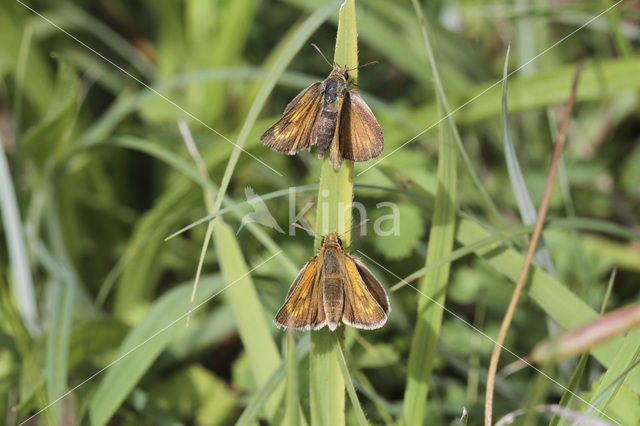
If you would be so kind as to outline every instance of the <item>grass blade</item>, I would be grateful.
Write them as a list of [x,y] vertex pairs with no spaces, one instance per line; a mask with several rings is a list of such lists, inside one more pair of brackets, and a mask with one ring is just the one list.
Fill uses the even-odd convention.
[[[276,370],[272,374],[262,387],[253,397],[236,423],[236,426],[245,426],[252,425],[256,419],[260,411],[265,404],[270,394],[280,385],[286,374],[287,360],[283,360]],[[310,339],[305,335],[298,343],[295,350],[296,362],[298,362],[308,354],[310,350]]]
[[592,347],[630,330],[640,324],[640,304],[635,304],[608,313],[575,329],[566,332],[552,339],[545,340],[536,345],[529,355],[529,359],[535,362],[543,362],[552,359],[561,359],[574,356],[588,350]]
[[[182,306],[182,302],[189,297],[192,284],[188,283],[179,286],[167,292],[155,301],[142,320],[130,331],[120,347],[119,354],[115,361],[108,365],[109,368],[90,400],[88,414],[92,425],[105,425],[155,360],[171,341],[177,329],[176,325],[181,324],[180,319],[185,316],[176,314],[176,306]],[[218,277],[207,277],[200,282],[204,289],[196,299],[197,303],[201,303],[217,291],[223,288],[223,280]]]
[[499,333],[495,343],[491,358],[487,382],[485,402],[485,415],[484,420],[485,426],[490,426],[492,422],[493,394],[496,374],[501,351],[522,291],[532,263],[531,263],[541,236],[558,165],[564,144],[567,128],[575,99],[581,68],[577,68],[568,98],[564,110],[562,123],[556,139],[552,155],[551,165],[548,174],[544,194],[539,209],[534,230],[515,286],[508,306],[502,321]]
[[[242,342],[248,356],[254,378],[258,386],[264,385],[281,362],[279,353],[271,334],[270,327],[254,286],[242,253],[234,232],[220,217],[214,220],[214,241],[221,269],[227,283],[236,283],[225,292],[226,299],[231,306]],[[284,390],[284,386],[278,386],[271,394],[266,405],[268,417],[272,419],[279,407]]]
[[[439,303],[430,303],[426,297],[418,297],[417,323],[414,330],[409,356],[404,405],[404,416],[407,424],[421,424],[423,420],[425,404],[428,392],[431,373],[433,369],[439,332],[442,322],[443,310],[439,307],[445,304],[446,290],[451,264],[445,263],[423,278],[419,285],[420,291]],[[437,186],[426,264],[428,265],[449,254],[453,247],[456,216],[456,185],[457,175],[454,139],[454,133],[457,133],[453,120],[449,119],[446,126],[439,127],[439,148],[437,172]],[[446,100],[427,33],[419,4],[415,0],[413,4],[421,24],[423,37],[435,83],[435,88],[443,109],[442,114],[447,114]]]
[[[570,63],[541,71],[530,77],[514,77],[509,86],[508,101],[512,113],[560,104],[567,99],[563,89],[570,85],[576,68],[577,63]],[[640,87],[640,80],[633,78],[640,70],[640,58],[633,56],[628,59],[609,59],[585,64],[579,91],[576,95],[576,100],[581,102],[598,100],[608,96]],[[451,104],[456,106],[455,118],[457,123],[465,125],[499,117],[501,113],[501,92],[493,90],[486,91],[488,87],[499,85],[500,79],[492,83],[481,83],[451,97]],[[420,122],[433,123],[440,118],[435,101],[413,111],[412,117],[420,117]],[[476,96],[480,102],[467,102]]]
[[20,217],[20,212],[15,193],[8,162],[5,153],[5,145],[0,138],[0,209],[5,232],[12,275],[12,283],[17,301],[19,311],[25,326],[31,335],[38,334],[40,329],[32,275],[25,245],[23,226]]
[[[344,381],[346,385],[347,392],[349,395],[352,406],[356,414],[356,417],[360,426],[365,426],[369,424],[363,411],[358,399],[349,371],[348,367],[345,360],[343,351],[340,350],[338,359]],[[337,336],[334,334],[335,341],[336,343],[336,347],[340,348],[340,343]]]
[[[537,219],[537,214],[527,188],[517,157],[514,145],[512,141],[508,117],[507,96],[508,67],[510,47],[508,47],[506,55],[503,76],[502,105],[502,119],[503,141],[506,162],[510,181],[520,213],[522,220],[525,225],[534,225]],[[540,265],[552,275],[555,275],[552,260],[542,238],[541,238],[535,254],[535,258]]]
[[[578,386],[583,374],[589,358],[589,353],[587,352],[582,354],[572,374],[569,382],[564,393],[563,394],[558,405],[563,408],[568,408],[570,405],[575,393],[577,393]],[[549,424],[551,426],[556,426],[562,422],[564,425],[564,420],[556,414],[551,420]]]
[[[53,288],[53,294],[51,306],[52,310],[48,323],[49,327],[46,339],[46,354],[47,392],[50,402],[56,399],[65,392],[67,385],[67,373],[69,346],[75,293],[74,285],[70,282],[63,283],[54,281],[50,284]],[[58,423],[62,421],[62,404],[56,404],[51,407],[52,415]]]
[[154,74],[153,66],[147,58],[143,56],[142,49],[133,45],[103,22],[72,3],[64,3],[50,15],[50,18],[59,25],[68,29],[76,27],[94,36],[105,44],[129,63],[147,79],[153,78]]
[[[566,387],[567,388],[563,394],[558,405],[560,408],[568,408],[573,400],[574,395],[577,391],[578,386],[584,372],[589,357],[589,353],[585,352],[581,356],[572,373],[569,383]],[[604,313],[615,278],[617,272],[617,268],[614,268],[611,274],[605,295],[601,305],[600,316]],[[564,419],[561,419],[559,415],[554,415],[550,422],[550,426],[556,426],[560,424],[564,424]]]
[[[187,319],[188,324],[206,252],[211,236],[214,231],[217,251],[220,267],[228,283],[240,282],[236,287],[228,289],[227,296],[237,323],[239,333],[248,356],[252,371],[258,385],[262,384],[267,378],[271,371],[275,369],[280,361],[279,353],[269,331],[261,305],[249,274],[249,272],[235,235],[221,217],[209,222],[200,255],[193,287]],[[179,126],[183,139],[203,178],[209,180],[207,169],[188,128],[185,122],[179,121]],[[271,421],[275,417],[283,390],[280,386],[272,395],[267,404],[267,413]],[[214,191],[203,191],[207,211],[211,213],[215,210]]]
[[[636,362],[640,353],[640,327],[637,327],[628,333],[619,349],[612,363],[599,381],[597,386],[589,403],[597,409],[599,415],[602,416],[601,410],[605,412],[606,417],[610,416],[622,424],[633,424],[637,419],[638,409],[620,409],[615,402],[617,391],[625,382],[628,376],[628,368]],[[594,408],[588,408],[585,413],[591,412]]]

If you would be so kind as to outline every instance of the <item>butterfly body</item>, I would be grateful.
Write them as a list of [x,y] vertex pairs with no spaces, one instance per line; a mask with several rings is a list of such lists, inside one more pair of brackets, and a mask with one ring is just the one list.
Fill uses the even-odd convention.
[[275,151],[292,155],[301,150],[307,150],[317,143],[319,157],[324,157],[326,151],[330,149],[330,158],[335,170],[339,169],[342,160],[365,161],[379,156],[384,146],[382,131],[374,115],[356,90],[349,90],[349,77],[347,68],[336,64],[328,78],[321,82],[314,83],[295,97],[287,106],[281,119],[265,132],[261,137],[262,143]]
[[334,240],[323,244],[324,251],[323,260],[323,273],[319,282],[322,287],[324,313],[328,326],[333,330],[337,327],[344,308],[344,301],[342,284],[341,269],[338,254],[341,249]]
[[341,241],[337,233],[326,234],[319,252],[303,268],[289,290],[285,303],[276,315],[274,322],[278,327],[298,329],[320,329],[326,325],[332,331],[336,329],[340,321],[357,328],[373,329],[381,327],[386,321],[390,308],[388,298],[385,291],[379,282],[360,260],[344,252]]
[[343,73],[347,71],[338,70],[332,72],[328,78],[321,83],[323,91],[322,100],[322,107],[317,117],[311,133],[311,140],[315,142],[318,146],[318,156],[322,158],[334,139],[338,122],[338,114],[340,111],[344,95],[348,88],[348,83]]

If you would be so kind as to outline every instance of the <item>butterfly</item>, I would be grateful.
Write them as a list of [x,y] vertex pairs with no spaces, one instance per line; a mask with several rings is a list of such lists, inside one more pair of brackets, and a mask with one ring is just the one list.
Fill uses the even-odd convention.
[[[330,160],[335,170],[338,170],[343,159],[360,162],[378,157],[383,150],[384,140],[381,128],[371,110],[356,90],[350,90],[349,69],[341,65],[333,65],[333,69],[327,79],[313,84],[301,92],[287,105],[282,118],[266,131],[260,138],[263,144],[277,152],[292,155],[301,150],[308,150],[314,145],[318,144],[318,157],[323,158],[326,151],[330,150]],[[313,45],[320,53],[324,57],[317,46]]]
[[331,331],[336,329],[340,321],[349,326],[365,329],[374,329],[382,327],[385,323],[390,311],[389,299],[383,287],[373,274],[360,260],[344,252],[338,233],[329,233],[324,237],[318,254],[306,263],[293,283],[289,291],[284,304],[275,316],[274,322],[277,327],[308,330],[312,329],[317,330],[327,325]]

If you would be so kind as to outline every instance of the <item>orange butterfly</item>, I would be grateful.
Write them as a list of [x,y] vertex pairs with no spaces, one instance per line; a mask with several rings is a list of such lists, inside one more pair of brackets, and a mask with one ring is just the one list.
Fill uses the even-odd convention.
[[[315,83],[300,93],[287,105],[282,118],[260,136],[262,143],[277,152],[293,155],[300,150],[309,150],[313,145],[318,144],[318,157],[323,158],[326,151],[330,149],[330,158],[335,170],[338,170],[343,159],[361,162],[378,157],[384,148],[384,139],[380,126],[370,109],[356,90],[349,90],[349,69],[340,65],[334,65],[329,77],[323,81]],[[320,53],[324,57],[317,46],[313,45]]]
[[357,328],[374,329],[382,327],[386,322],[390,309],[388,297],[383,287],[368,268],[358,259],[344,252],[338,233],[328,233],[323,240],[319,252],[302,269],[290,288],[285,302],[276,315],[274,322],[278,327],[309,330],[323,328],[326,324],[332,331],[336,329],[341,319],[343,323]]

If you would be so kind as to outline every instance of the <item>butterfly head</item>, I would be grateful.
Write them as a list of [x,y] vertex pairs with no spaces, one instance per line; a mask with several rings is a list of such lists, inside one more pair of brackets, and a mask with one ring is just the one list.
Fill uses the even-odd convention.
[[340,237],[339,238],[339,234],[334,232],[335,233],[329,233],[323,237],[322,241],[321,246],[338,246],[342,248],[343,247],[343,243]]
[[347,83],[349,79],[349,69],[345,66],[335,64],[330,75],[330,79],[332,77],[339,80],[343,83]]

